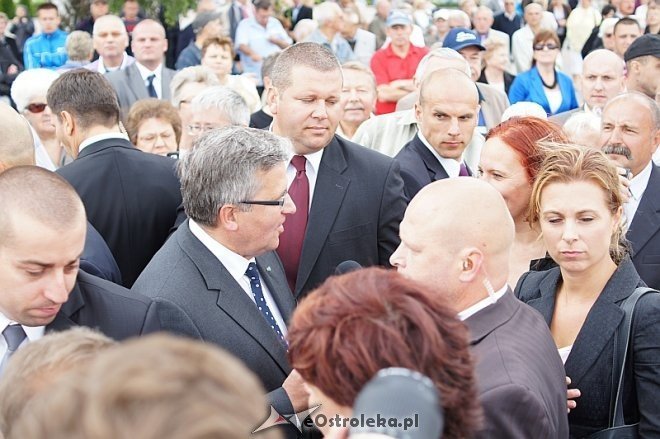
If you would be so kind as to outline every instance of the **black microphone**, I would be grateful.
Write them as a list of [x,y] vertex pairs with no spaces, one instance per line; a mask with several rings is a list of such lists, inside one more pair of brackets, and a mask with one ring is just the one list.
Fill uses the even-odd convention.
[[344,274],[361,269],[362,268],[363,268],[360,264],[355,261],[351,260],[347,260],[338,264],[335,270],[335,275],[340,275]]
[[444,427],[444,415],[438,390],[432,381],[427,377],[418,372],[403,368],[392,367],[379,371],[377,375],[365,385],[356,398],[353,409],[353,418],[364,419],[358,427],[351,426],[349,438],[359,438],[364,434],[375,433],[398,439],[437,439],[441,437]]

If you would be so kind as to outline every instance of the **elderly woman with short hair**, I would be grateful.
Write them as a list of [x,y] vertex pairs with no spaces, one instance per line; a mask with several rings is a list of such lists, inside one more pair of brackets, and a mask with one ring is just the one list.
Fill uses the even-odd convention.
[[168,102],[156,99],[144,99],[136,102],[131,108],[127,118],[126,129],[133,144],[142,151],[159,155],[166,155],[177,151],[182,132],[181,118],[175,108]]
[[54,116],[47,104],[46,96],[49,86],[60,76],[57,72],[47,69],[31,69],[20,73],[13,82],[11,89],[11,96],[16,105],[17,110],[26,118],[36,134],[35,143],[42,145],[47,153],[52,165],[47,168],[55,169],[65,164],[66,154],[61,144],[57,138],[54,123]]

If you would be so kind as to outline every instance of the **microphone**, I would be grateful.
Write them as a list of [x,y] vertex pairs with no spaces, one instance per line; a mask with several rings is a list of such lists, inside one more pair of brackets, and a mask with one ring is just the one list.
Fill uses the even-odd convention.
[[[403,439],[437,439],[441,437],[444,427],[444,415],[438,390],[431,380],[418,372],[403,368],[392,367],[379,371],[377,375],[365,385],[356,398],[353,410],[353,417],[370,421],[360,423],[359,427],[351,427],[349,437],[353,439],[364,438],[374,434],[379,434],[390,438]],[[378,422],[384,418],[384,424]],[[394,418],[395,423],[391,422]]]
[[335,275],[340,275],[344,274],[361,269],[362,268],[363,268],[360,264],[355,261],[351,260],[347,260],[338,264],[335,270]]

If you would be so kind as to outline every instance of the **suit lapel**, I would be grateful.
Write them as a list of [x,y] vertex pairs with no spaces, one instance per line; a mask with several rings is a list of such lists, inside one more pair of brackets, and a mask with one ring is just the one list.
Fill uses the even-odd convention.
[[[180,226],[181,232],[177,236],[178,242],[182,249],[191,259],[199,270],[206,283],[208,289],[217,291],[216,305],[249,334],[273,359],[277,363],[284,373],[288,373],[289,368],[286,356],[286,349],[277,336],[264,319],[246,293],[226,269],[210,251],[192,234],[187,221]],[[272,289],[271,292],[276,295]]]
[[504,296],[498,300],[495,304],[490,305],[467,318],[464,323],[469,327],[470,337],[470,344],[475,345],[479,343],[493,331],[510,320],[516,311],[517,307],[521,305],[513,295],[512,291],[508,289]]
[[646,244],[656,233],[660,227],[660,169],[656,165],[652,165],[651,175],[647,186],[641,199],[627,235],[628,240],[632,243],[633,257],[640,252]]
[[425,146],[419,137],[419,135],[415,135],[412,141],[411,146],[417,153],[420,156],[426,167],[431,181],[435,181],[448,178],[450,177],[442,165],[429,149]]
[[556,292],[561,273],[559,268],[548,271],[549,274],[542,280],[539,286],[541,297],[528,301],[527,304],[531,306],[541,313],[548,326],[550,326],[554,312]]
[[318,171],[313,197],[308,219],[308,223],[301,255],[301,261],[297,275],[295,295],[298,296],[310,275],[337,215],[340,209],[351,179],[342,174],[347,167],[346,158],[335,135],[329,145],[325,147]]
[[63,331],[80,325],[70,318],[70,317],[86,305],[78,283],[76,283],[67,300],[63,305],[53,321],[45,327],[47,332],[54,331]]
[[136,98],[136,100],[145,99],[149,97],[145,84],[136,65],[133,64],[125,69],[128,79],[127,83],[129,88],[132,92]]

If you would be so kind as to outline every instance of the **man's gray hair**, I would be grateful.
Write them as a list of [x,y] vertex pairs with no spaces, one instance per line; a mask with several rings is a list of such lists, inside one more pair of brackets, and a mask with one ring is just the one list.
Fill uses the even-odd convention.
[[175,108],[179,108],[181,101],[181,91],[186,84],[191,83],[201,83],[210,87],[220,84],[216,74],[206,66],[193,66],[191,67],[187,67],[177,72],[172,79],[170,83],[171,97],[171,103]]
[[313,8],[313,20],[317,22],[319,26],[323,26],[324,24],[333,20],[342,13],[341,7],[337,3],[329,2],[323,2]]
[[213,227],[217,225],[217,218],[219,211],[224,205],[231,204],[239,205],[242,210],[249,210],[249,206],[239,204],[252,198],[260,189],[261,182],[256,174],[260,171],[267,171],[289,160],[292,147],[289,140],[275,135],[269,131],[236,126],[212,130],[200,137],[194,149],[184,156],[178,164],[183,202],[186,214],[193,220],[202,225]]
[[426,73],[426,69],[429,62],[432,58],[438,58],[448,60],[461,60],[465,65],[465,70],[462,70],[469,76],[471,76],[471,72],[469,64],[463,57],[462,55],[455,50],[450,48],[440,47],[431,50],[422,58],[417,67],[414,77],[417,82],[421,83]]
[[88,62],[91,60],[93,53],[93,43],[92,38],[88,32],[76,30],[70,33],[66,39],[65,46],[69,61],[83,61]]
[[653,123],[653,130],[657,130],[660,129],[660,108],[656,102],[645,94],[635,91],[629,91],[618,95],[608,101],[603,109],[603,114],[611,106],[620,101],[629,101],[634,100],[647,107]]
[[273,67],[271,74],[271,78],[273,86],[281,91],[283,91],[291,85],[292,70],[294,66],[304,66],[322,72],[327,72],[337,70],[342,71],[338,60],[332,51],[320,44],[312,42],[304,42],[292,45],[280,53]]
[[204,90],[193,99],[191,103],[191,109],[193,112],[204,111],[210,109],[216,109],[224,113],[232,125],[248,126],[250,119],[250,111],[243,97],[237,92],[227,87],[218,85],[208,88]]

